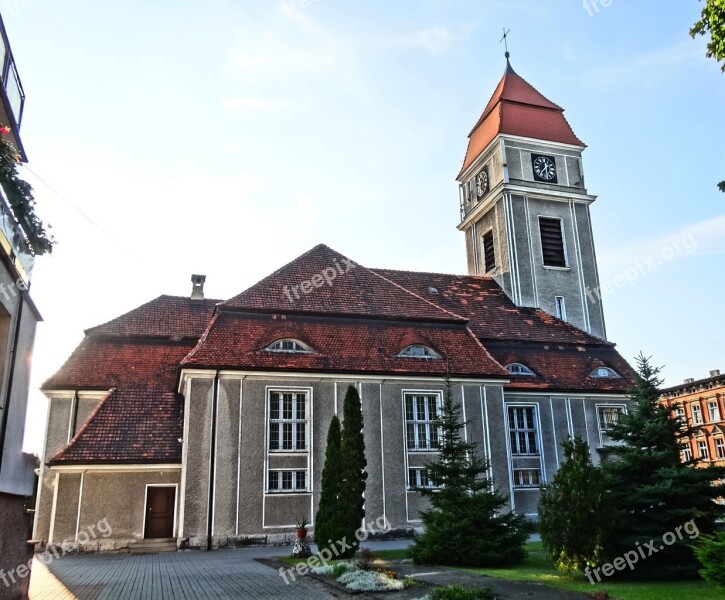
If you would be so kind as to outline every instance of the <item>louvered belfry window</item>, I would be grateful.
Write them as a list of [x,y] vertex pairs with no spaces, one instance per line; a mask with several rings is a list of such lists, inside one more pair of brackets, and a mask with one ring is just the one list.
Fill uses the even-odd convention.
[[563,234],[563,226],[561,220],[554,218],[540,217],[539,222],[544,266],[559,267],[567,267],[566,255],[565,250]]
[[493,233],[494,232],[490,231],[482,236],[484,260],[484,272],[487,273],[491,271],[496,267],[494,242]]

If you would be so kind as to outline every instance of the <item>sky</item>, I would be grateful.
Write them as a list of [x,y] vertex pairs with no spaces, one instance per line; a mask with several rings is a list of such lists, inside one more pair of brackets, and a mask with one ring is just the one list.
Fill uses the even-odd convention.
[[161,294],[189,295],[191,273],[207,274],[206,296],[223,299],[234,295],[320,242],[367,266],[453,273],[466,272],[464,237],[456,228],[459,218],[456,176],[465,152],[467,137],[504,71],[502,28],[508,28],[512,67],[541,92],[562,107],[577,136],[588,144],[583,161],[588,190],[599,197],[591,208],[609,337],[629,361],[641,350],[661,366],[668,386],[725,367],[722,264],[725,251],[725,196],[715,186],[725,175],[724,127],[725,77],[714,60],[705,58],[705,39],[692,40],[687,33],[702,7],[696,0],[627,1],[589,2],[589,9],[579,0],[146,0],[109,3],[86,0],[1,0],[0,7],[27,97],[21,134],[30,161],[21,173],[35,188],[39,215],[52,225],[57,245],[52,255],[37,259],[31,293],[44,318],[37,330],[25,448],[41,452],[47,403],[38,389],[83,338],[83,330],[113,318]]

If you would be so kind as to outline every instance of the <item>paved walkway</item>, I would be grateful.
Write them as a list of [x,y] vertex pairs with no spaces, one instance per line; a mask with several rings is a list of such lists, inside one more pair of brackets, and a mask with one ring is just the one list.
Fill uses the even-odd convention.
[[[258,558],[281,556],[291,551],[290,547],[256,547],[254,548],[219,550],[211,552],[193,551],[148,555],[104,554],[65,556],[51,562],[47,567],[37,558],[34,562],[29,595],[30,600],[158,600],[175,599],[203,600],[210,599],[269,599],[282,600],[333,599],[318,583],[309,577],[286,584],[278,572],[254,560]],[[408,541],[367,543],[373,549],[405,547]]]

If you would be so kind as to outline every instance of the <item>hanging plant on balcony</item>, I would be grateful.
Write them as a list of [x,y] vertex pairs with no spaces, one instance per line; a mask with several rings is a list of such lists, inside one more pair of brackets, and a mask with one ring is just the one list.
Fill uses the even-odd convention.
[[7,138],[10,128],[2,127],[0,131],[0,181],[16,220],[26,236],[28,244],[28,251],[35,256],[51,253],[55,242],[53,236],[46,230],[51,228],[45,225],[35,213],[35,202],[32,187],[25,181],[19,177],[17,168],[20,161],[19,155],[15,147]]

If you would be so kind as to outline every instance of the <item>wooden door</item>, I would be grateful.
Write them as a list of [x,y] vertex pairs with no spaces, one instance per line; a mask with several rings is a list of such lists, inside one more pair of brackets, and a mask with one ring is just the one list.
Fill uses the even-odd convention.
[[174,524],[174,516],[176,488],[171,486],[157,487],[147,487],[146,516],[144,538],[169,538],[173,537]]

